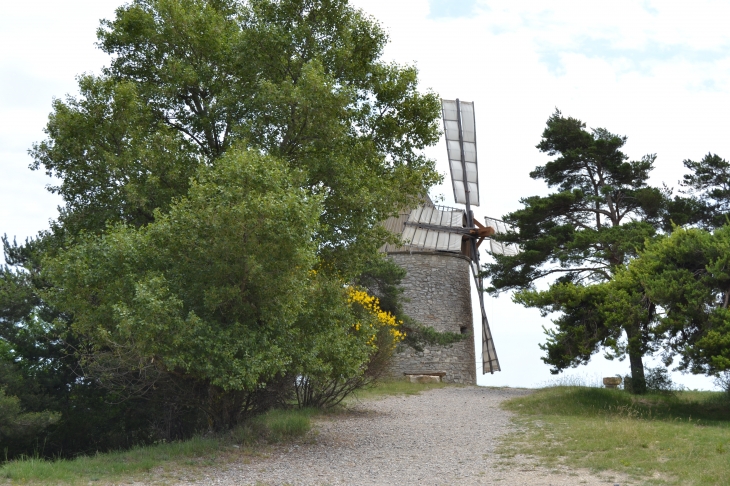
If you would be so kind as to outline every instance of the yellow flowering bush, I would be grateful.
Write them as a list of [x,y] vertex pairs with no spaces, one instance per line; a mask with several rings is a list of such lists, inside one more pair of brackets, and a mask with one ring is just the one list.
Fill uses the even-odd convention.
[[309,274],[311,281],[309,287],[315,290],[307,298],[306,310],[297,326],[299,332],[291,337],[299,340],[299,347],[310,351],[290,365],[297,403],[301,407],[329,407],[337,404],[350,393],[371,383],[388,372],[388,365],[395,347],[405,336],[399,327],[402,323],[390,313],[382,310],[377,298],[370,295],[361,288],[354,286],[344,286],[339,278],[312,270]]
[[365,335],[369,346],[389,352],[394,348],[396,344],[405,338],[405,333],[400,329],[403,322],[396,319],[394,315],[381,309],[378,298],[371,295],[365,291],[351,285],[347,290],[349,303],[359,318],[353,326],[354,331]]

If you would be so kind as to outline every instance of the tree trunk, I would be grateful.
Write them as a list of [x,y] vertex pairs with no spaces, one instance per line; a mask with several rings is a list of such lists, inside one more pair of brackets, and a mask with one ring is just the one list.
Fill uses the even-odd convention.
[[646,391],[646,385],[643,361],[643,354],[641,338],[641,332],[638,326],[627,326],[625,329],[627,333],[628,343],[628,350],[631,372],[631,382],[630,391],[634,394],[644,394]]
[[633,353],[629,349],[629,356],[631,371],[631,392],[634,394],[642,394],[646,392],[646,385],[643,362],[641,353]]

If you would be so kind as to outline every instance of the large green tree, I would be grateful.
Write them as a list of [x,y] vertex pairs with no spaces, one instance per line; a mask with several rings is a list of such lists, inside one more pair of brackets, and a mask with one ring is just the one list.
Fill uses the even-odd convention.
[[658,309],[656,332],[661,339],[664,361],[669,365],[675,356],[680,356],[679,369],[698,374],[714,375],[730,369],[730,261],[730,226],[726,225],[712,232],[696,228],[687,229],[677,228],[671,235],[650,243],[637,259],[631,262],[627,270],[622,271],[622,278],[628,279],[642,286],[644,295]]
[[248,2],[229,0],[137,0],[117,9],[115,19],[101,23],[98,45],[113,59],[101,77],[81,77],[81,97],[56,101],[47,130],[48,138],[34,147],[35,166],[62,180],[56,189],[67,201],[62,223],[71,222],[71,213],[79,213],[80,226],[102,231],[106,220],[148,223],[154,208],[168,205],[172,196],[185,194],[188,179],[197,164],[213,164],[235,142],[280,158],[306,175],[302,186],[324,198],[318,252],[337,271],[354,276],[386,236],[377,222],[414,199],[439,178],[431,163],[419,150],[437,141],[439,104],[435,94],[418,92],[416,68],[383,62],[380,57],[387,38],[376,22],[343,0],[256,0]]
[[[560,313],[554,321],[555,329],[548,331],[544,361],[553,366],[553,373],[587,362],[593,354],[603,347],[629,356],[632,373],[640,392],[644,379],[642,356],[652,348],[651,327],[653,315],[650,307],[641,319],[620,321],[605,319],[597,307],[605,300],[608,290],[599,284],[611,281],[618,270],[624,267],[656,230],[666,196],[662,191],[646,184],[656,157],[648,154],[638,161],[631,161],[621,150],[627,139],[601,128],[588,130],[583,122],[556,112],[549,119],[537,148],[548,155],[557,157],[529,174],[534,179],[540,179],[556,191],[546,196],[532,196],[521,199],[524,208],[506,215],[504,219],[515,230],[497,237],[502,241],[519,245],[521,251],[515,256],[494,255],[495,263],[485,264],[484,271],[491,280],[490,293],[513,291],[515,301],[529,307],[539,308],[543,314]],[[628,337],[624,346],[620,342],[623,331]]]
[[[381,58],[387,37],[377,22],[343,0],[136,0],[122,6],[98,30],[99,47],[111,57],[99,76],[79,76],[79,93],[54,101],[45,138],[32,147],[33,169],[44,170],[59,182],[50,188],[65,200],[59,219],[33,244],[39,251],[5,271],[0,281],[7,342],[27,339],[51,345],[44,367],[59,370],[57,391],[98,387],[93,399],[66,410],[108,410],[104,423],[119,424],[125,440],[149,440],[150,434],[133,435],[135,412],[146,407],[133,396],[160,398],[144,419],[166,415],[181,397],[216,397],[200,390],[240,390],[259,379],[262,387],[289,381],[292,375],[305,372],[320,382],[359,373],[369,354],[345,331],[353,310],[343,304],[342,285],[359,275],[387,236],[379,221],[415,199],[440,176],[420,149],[437,141],[439,104],[434,93],[419,91],[416,68],[384,62]],[[208,206],[196,198],[209,176],[225,169],[233,158],[260,156],[285,176],[257,188],[243,183],[253,197],[266,187],[289,208],[317,207],[316,222],[281,217],[272,200],[258,209],[246,206],[247,221],[231,217],[232,229],[215,217],[230,209],[216,197],[239,192],[221,182],[221,194],[209,193]],[[260,249],[241,243],[258,263],[248,271],[273,270],[245,285],[220,244],[236,245],[256,223],[271,229],[268,239],[258,238]],[[304,243],[308,257],[289,268],[271,266],[278,253],[301,249]],[[15,362],[33,364],[37,353],[33,344],[16,348]],[[220,240],[197,231],[197,226],[220,224]],[[115,375],[116,364],[122,363],[127,371],[136,358],[138,375]],[[238,325],[221,318],[228,307],[238,309]],[[130,394],[98,386],[130,384]],[[287,301],[277,318],[268,302]],[[318,268],[317,279],[292,277]],[[220,408],[215,412],[223,423],[235,421]],[[305,302],[322,304],[319,311],[299,304],[303,292]],[[300,246],[285,245],[297,230]],[[250,345],[251,362],[238,356]],[[211,362],[193,353],[206,353],[211,345]],[[261,330],[260,341],[245,333]],[[246,256],[234,247],[230,255]],[[274,357],[277,346],[289,346]],[[267,278],[280,274],[280,284]],[[205,285],[196,277],[211,276]],[[272,319],[253,318],[262,312]],[[153,427],[171,430],[170,423]]]
[[[187,195],[174,203],[166,214],[159,211],[154,222],[140,228],[119,224],[109,228],[102,236],[84,235],[55,257],[46,260],[46,274],[55,285],[42,294],[49,303],[73,315],[72,330],[86,339],[83,360],[97,379],[121,383],[143,366],[157,380],[159,372],[183,377],[193,386],[206,388],[207,399],[200,405],[215,428],[229,427],[245,415],[251,394],[277,379],[311,375],[313,363],[321,375],[323,365],[336,376],[358,376],[369,355],[365,337],[349,331],[354,325],[343,286],[328,284],[312,270],[317,264],[315,235],[321,210],[321,199],[309,197],[296,176],[282,162],[251,150],[231,150],[218,160],[214,168],[201,167]],[[333,294],[327,299],[320,297],[323,292]]]

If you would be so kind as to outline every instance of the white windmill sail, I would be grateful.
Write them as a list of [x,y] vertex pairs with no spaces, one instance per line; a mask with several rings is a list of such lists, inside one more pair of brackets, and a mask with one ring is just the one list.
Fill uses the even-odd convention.
[[[520,251],[518,245],[510,243],[502,243],[490,238],[489,240],[490,250],[491,253],[511,256],[517,255]],[[485,217],[485,225],[494,228],[496,234],[502,234],[512,230],[504,221],[489,217]]]
[[457,233],[443,230],[447,228],[463,228],[464,211],[460,209],[440,207],[427,205],[420,205],[409,214],[401,237],[407,245],[414,249],[421,249],[456,252],[461,252],[462,235]]
[[480,206],[479,194],[474,106],[473,102],[465,102],[457,100],[442,100],[442,108],[444,124],[444,128],[455,201],[460,204]]
[[[446,142],[455,201],[466,206],[466,228],[476,230],[471,207],[480,205],[478,177],[474,103],[457,100],[442,100],[442,110]],[[472,235],[469,241],[469,255],[471,259],[471,270],[477,289],[480,305],[482,321],[482,373],[501,371],[485,310],[483,278],[480,276],[479,257],[476,237]]]

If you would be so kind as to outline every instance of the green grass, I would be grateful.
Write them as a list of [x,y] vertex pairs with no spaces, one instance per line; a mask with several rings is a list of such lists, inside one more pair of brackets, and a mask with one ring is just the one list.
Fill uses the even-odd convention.
[[316,409],[301,409],[297,410],[272,410],[262,415],[256,417],[232,431],[231,435],[236,443],[250,446],[265,442],[274,443],[293,440],[304,436],[311,428],[311,418],[322,412]]
[[250,421],[227,434],[211,437],[196,437],[183,441],[136,447],[127,451],[112,452],[80,457],[75,459],[50,461],[34,458],[10,461],[0,467],[0,478],[12,484],[87,484],[95,482],[107,483],[134,479],[145,482],[153,470],[156,476],[177,478],[195,474],[196,467],[213,465],[244,457],[265,453],[268,443],[295,440],[305,435],[311,428],[310,418],[317,412],[310,409],[300,410],[273,410]]
[[75,459],[50,461],[36,458],[29,458],[11,461],[0,467],[0,477],[13,483],[47,484],[51,483],[85,484],[89,482],[101,481],[105,482],[117,480],[122,477],[137,477],[163,465],[184,464],[190,465],[194,462],[211,462],[217,460],[225,451],[227,444],[219,438],[207,438],[196,437],[185,441],[137,447],[127,451],[113,452],[80,457]]
[[523,454],[534,456],[547,466],[561,464],[600,471],[614,471],[626,474],[648,484],[717,485],[730,484],[730,401],[725,394],[709,392],[679,392],[672,394],[655,394],[633,396],[621,390],[579,387],[553,387],[539,390],[530,395],[510,400],[504,404],[505,408],[518,413],[516,421],[521,431],[505,439],[503,445],[505,455]]

